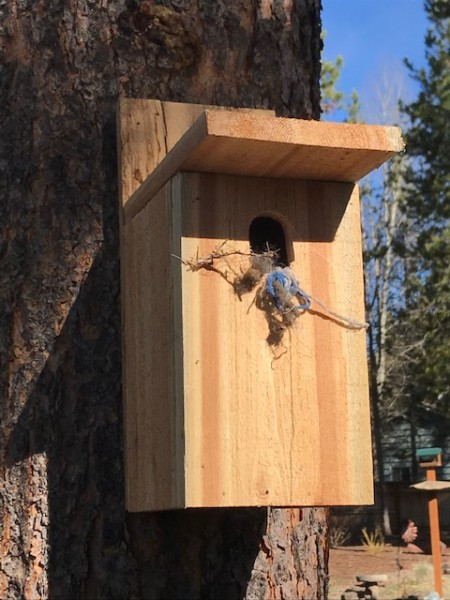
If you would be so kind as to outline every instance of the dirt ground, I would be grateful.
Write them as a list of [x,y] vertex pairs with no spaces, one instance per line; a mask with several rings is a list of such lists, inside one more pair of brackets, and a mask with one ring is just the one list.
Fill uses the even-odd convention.
[[[381,553],[374,555],[369,554],[364,546],[353,546],[330,549],[329,571],[330,575],[330,585],[329,600],[340,600],[342,593],[347,589],[355,587],[356,575],[386,574],[388,578],[385,586],[380,588],[379,595],[381,600],[392,600],[417,597],[421,600],[434,589],[434,574],[431,556],[426,554],[414,554],[408,553],[402,548],[387,545]],[[450,575],[442,575],[443,579],[445,598],[450,598]],[[448,547],[444,552],[442,558],[442,564],[450,564],[450,551]]]

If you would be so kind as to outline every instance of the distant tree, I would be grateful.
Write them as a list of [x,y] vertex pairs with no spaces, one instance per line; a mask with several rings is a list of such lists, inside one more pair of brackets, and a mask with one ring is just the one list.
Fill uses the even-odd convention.
[[[399,226],[403,218],[401,209],[404,157],[397,157],[383,166],[381,173],[362,181],[360,187],[361,193],[364,257],[366,318],[369,323],[367,343],[369,362],[369,378],[375,465],[375,476],[380,485],[380,505],[383,529],[386,534],[391,534],[385,486],[385,467],[383,441],[383,426],[390,414],[385,408],[389,403],[388,382],[388,371],[393,365],[389,362],[388,343],[390,328],[390,319],[399,289],[399,275],[402,271],[400,258],[397,252]],[[348,96],[337,90],[337,83],[345,60],[339,55],[333,62],[322,60],[322,111],[331,116],[338,111],[345,122],[354,123],[363,122],[361,101],[358,93],[354,90]],[[397,83],[402,79],[397,77],[394,84],[390,78],[381,77],[373,95],[375,99],[370,108],[370,117],[376,122],[391,125],[400,121],[398,106],[400,89]]]
[[415,348],[406,367],[407,386],[403,389],[411,410],[419,418],[426,419],[435,426],[438,433],[445,439],[450,416],[450,151],[450,4],[444,0],[426,0],[425,6],[430,24],[425,40],[427,67],[417,70],[407,61],[409,70],[421,88],[416,100],[402,107],[411,122],[407,134],[407,149],[414,161],[406,174],[406,196],[403,208],[407,217],[405,225],[407,268],[405,274],[405,309],[398,313],[396,340]]
[[[375,473],[380,486],[380,505],[384,532],[389,535],[391,531],[385,485],[384,435],[386,426],[391,420],[393,399],[390,384],[390,370],[397,368],[402,356],[393,361],[389,351],[392,332],[393,314],[402,302],[403,270],[403,259],[401,249],[403,242],[401,229],[405,216],[403,211],[405,156],[397,155],[382,167],[381,171],[364,183],[362,192],[364,260],[366,303],[366,318],[370,325],[368,332],[368,347],[372,425],[375,454]],[[400,124],[399,104],[400,94],[403,87],[400,73],[397,78],[387,77],[382,73],[373,89],[372,96],[373,100],[367,109],[371,120],[387,125]]]
[[333,62],[326,60],[322,60],[321,83],[321,109],[324,114],[330,114],[343,107],[343,102],[344,94],[336,89],[336,84],[340,74],[343,64],[343,60],[341,56],[338,56]]

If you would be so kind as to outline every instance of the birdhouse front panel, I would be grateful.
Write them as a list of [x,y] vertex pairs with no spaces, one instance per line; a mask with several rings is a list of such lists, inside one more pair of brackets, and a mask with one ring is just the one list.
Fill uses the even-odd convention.
[[171,189],[174,241],[172,265],[175,290],[179,291],[182,331],[179,367],[178,403],[184,403],[186,496],[186,506],[218,506],[363,504],[372,502],[371,450],[365,338],[365,330],[355,328],[315,303],[311,310],[302,312],[291,325],[281,322],[277,308],[263,304],[265,277],[246,285],[249,272],[255,271],[250,232],[259,219],[270,228],[260,233],[269,247],[271,240],[270,223],[284,233],[288,266],[296,276],[302,288],[337,315],[350,316],[353,321],[364,321],[363,287],[358,189],[354,184],[308,182],[200,174],[179,174],[169,185]]
[[201,112],[201,107],[128,100],[121,104],[119,145],[122,180],[121,246],[124,359],[124,391],[127,509],[136,511],[191,507],[342,505],[373,503],[373,493],[360,218],[357,180],[402,147],[397,129],[304,122],[248,112]]

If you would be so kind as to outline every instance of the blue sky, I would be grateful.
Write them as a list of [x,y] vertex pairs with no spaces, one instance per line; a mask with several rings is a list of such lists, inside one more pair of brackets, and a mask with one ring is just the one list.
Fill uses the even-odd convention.
[[347,94],[356,88],[365,106],[373,96],[374,86],[384,77],[385,81],[401,81],[407,88],[402,96],[408,96],[405,100],[413,99],[417,91],[416,84],[408,77],[406,68],[401,63],[406,56],[416,67],[425,66],[424,47],[424,39],[428,24],[422,0],[322,0],[322,25],[327,34],[323,55],[325,59],[332,60],[339,54],[344,58],[344,65],[338,85],[339,89]]

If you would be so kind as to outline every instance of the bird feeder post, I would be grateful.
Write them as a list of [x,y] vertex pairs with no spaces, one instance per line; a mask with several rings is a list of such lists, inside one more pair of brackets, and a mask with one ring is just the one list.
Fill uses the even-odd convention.
[[[442,569],[441,558],[440,535],[439,516],[438,497],[436,492],[431,492],[428,502],[429,518],[433,565],[434,569],[435,588],[441,598],[443,598]],[[427,481],[436,481],[436,474],[434,469],[427,469]]]
[[443,599],[442,566],[439,515],[436,468],[442,466],[442,452],[441,448],[423,448],[417,450],[417,457],[419,460],[419,466],[426,469],[426,480],[428,484],[428,501],[429,521],[431,545],[434,574],[435,590],[439,595]]

